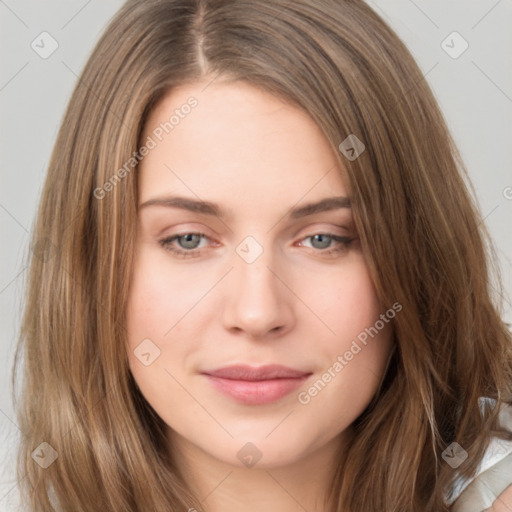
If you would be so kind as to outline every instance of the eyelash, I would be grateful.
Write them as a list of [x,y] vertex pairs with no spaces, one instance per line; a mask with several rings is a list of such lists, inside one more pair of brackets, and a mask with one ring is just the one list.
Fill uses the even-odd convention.
[[[201,254],[201,250],[194,249],[186,250],[179,249],[171,246],[172,242],[187,235],[198,235],[203,238],[210,239],[206,234],[198,232],[190,232],[176,235],[159,240],[159,244],[166,250],[172,253],[179,258],[199,257]],[[329,255],[345,251],[355,239],[336,235],[328,232],[320,232],[303,238],[302,240],[310,239],[317,235],[327,236],[337,243],[341,245],[336,248],[327,250],[321,249],[312,249],[316,252],[322,253],[324,255]]]

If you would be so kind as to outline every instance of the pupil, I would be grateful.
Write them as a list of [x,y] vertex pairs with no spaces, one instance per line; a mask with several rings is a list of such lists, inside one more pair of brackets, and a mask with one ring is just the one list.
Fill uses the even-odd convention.
[[194,248],[197,244],[197,240],[194,240],[194,236],[195,237],[199,236],[195,234],[185,234],[187,235],[183,235],[181,238],[185,239],[184,246],[186,248]]
[[320,234],[318,235],[314,235],[313,237],[313,241],[319,241],[321,246],[316,248],[325,248],[329,246],[330,238],[328,235],[324,235]]

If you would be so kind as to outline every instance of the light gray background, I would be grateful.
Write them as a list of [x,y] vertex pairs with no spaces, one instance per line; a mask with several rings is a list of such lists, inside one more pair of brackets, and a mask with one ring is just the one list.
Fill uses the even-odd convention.
[[[122,4],[122,0],[0,0],[0,66],[1,150],[0,223],[1,227],[0,306],[0,510],[7,512],[19,510],[17,491],[13,481],[14,451],[19,434],[10,397],[10,374],[21,311],[21,302],[26,273],[24,256],[28,250],[29,235],[50,154],[65,107],[85,61],[110,17]],[[512,61],[506,57],[512,47],[512,0],[377,0],[370,3],[392,26],[407,44],[432,86],[464,159],[477,192],[481,210],[498,250],[503,280],[508,296],[504,302],[505,320],[512,323],[511,291],[512,287],[512,165],[511,135],[512,121]],[[452,31],[458,31],[470,46],[458,59],[451,58],[440,45]],[[58,50],[44,60],[30,46],[44,30],[58,42]],[[460,41],[448,39],[448,44],[460,49]]]

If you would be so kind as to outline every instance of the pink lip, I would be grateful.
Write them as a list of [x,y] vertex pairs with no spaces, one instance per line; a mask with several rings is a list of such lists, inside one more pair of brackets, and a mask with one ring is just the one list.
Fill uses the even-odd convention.
[[278,365],[271,365],[255,368],[239,365],[203,372],[218,390],[242,403],[249,405],[259,405],[274,402],[285,396],[300,386],[311,373],[297,370]]

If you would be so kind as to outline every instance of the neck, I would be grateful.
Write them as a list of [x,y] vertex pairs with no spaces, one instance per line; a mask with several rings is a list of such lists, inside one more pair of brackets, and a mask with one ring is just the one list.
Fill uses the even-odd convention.
[[352,435],[352,430],[347,430],[318,449],[306,454],[286,465],[264,467],[257,464],[253,467],[235,466],[215,458],[174,431],[169,432],[170,445],[174,459],[180,468],[188,485],[196,494],[206,512],[254,512],[264,510],[278,510],[282,512],[335,512],[334,503],[328,499],[332,479],[337,466],[343,463],[347,447]]

